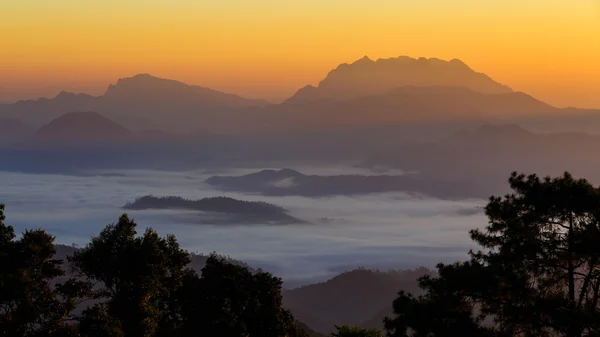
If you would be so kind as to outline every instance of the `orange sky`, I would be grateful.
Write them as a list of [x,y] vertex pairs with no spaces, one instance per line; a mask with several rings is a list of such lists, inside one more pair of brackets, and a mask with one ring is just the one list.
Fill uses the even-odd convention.
[[100,94],[119,78],[142,72],[252,97],[280,101],[305,84],[315,84],[340,63],[353,61],[365,55],[374,59],[405,55],[417,57],[459,58],[476,70],[486,73],[496,80],[558,106],[600,107],[600,0],[253,0],[85,0],[0,0],[0,102],[54,95],[62,90]]

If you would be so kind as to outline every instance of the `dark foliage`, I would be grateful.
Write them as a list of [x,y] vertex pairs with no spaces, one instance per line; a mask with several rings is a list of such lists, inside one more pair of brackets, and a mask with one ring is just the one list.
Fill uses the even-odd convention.
[[[56,258],[53,237],[40,230],[26,232],[17,241],[12,227],[4,225],[4,207],[0,206],[0,330],[1,336],[112,337],[214,336],[233,337],[262,336],[271,337],[293,336],[298,330],[290,313],[282,308],[281,280],[260,270],[255,272],[214,254],[207,258],[200,276],[190,267],[190,254],[180,248],[175,236],[160,237],[152,228],[140,235],[136,231],[136,223],[125,215],[121,216],[118,222],[108,226],[84,248],[74,249],[72,256],[68,257],[69,265],[76,277],[55,285],[51,281],[65,274],[61,259]],[[82,300],[90,300],[85,310],[75,314],[75,309]]]
[[470,261],[448,265],[438,265],[439,277],[422,277],[420,284],[428,293],[418,297],[403,293],[394,301],[395,318],[386,320],[389,336],[453,336],[458,335],[481,336],[597,336],[600,332],[600,310],[598,301],[600,297],[600,190],[582,179],[575,179],[567,173],[557,178],[540,178],[535,175],[526,176],[514,173],[509,180],[513,193],[502,197],[491,197],[485,210],[490,222],[486,230],[471,230],[471,238],[482,247],[482,251],[472,252]]
[[80,298],[86,296],[90,289],[87,283],[73,280],[51,287],[49,281],[65,273],[61,268],[61,261],[54,259],[55,250],[53,237],[40,229],[27,231],[17,240],[12,226],[5,225],[4,205],[0,205],[0,336],[22,337],[31,336],[68,336],[72,332],[69,324],[70,314],[77,304]]

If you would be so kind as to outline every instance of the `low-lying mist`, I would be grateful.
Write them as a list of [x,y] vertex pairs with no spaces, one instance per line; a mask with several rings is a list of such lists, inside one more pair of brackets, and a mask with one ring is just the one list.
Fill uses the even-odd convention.
[[[305,224],[283,225],[198,224],[194,222],[194,212],[174,210],[127,211],[140,225],[140,233],[146,227],[153,227],[162,234],[175,234],[184,248],[193,252],[206,253],[214,251],[246,262],[253,267],[261,267],[284,278],[289,286],[328,278],[340,272],[361,266],[382,269],[412,268],[420,266],[432,267],[439,261],[450,262],[463,259],[471,244],[468,234],[469,229],[485,226],[486,220],[479,209],[485,200],[451,201],[413,197],[402,193],[318,198],[292,197],[271,197],[220,192],[211,189],[202,182],[212,174],[244,174],[257,169],[237,169],[207,172],[201,171],[173,172],[143,170],[87,172],[78,175],[44,175],[0,172],[0,201],[7,206],[7,222],[21,232],[28,228],[43,228],[56,237],[58,243],[84,245],[107,224],[116,221],[124,204],[144,195],[173,196],[196,199],[221,195],[248,201],[264,201],[284,207],[294,216],[311,223]],[[356,169],[316,167],[300,169],[307,173],[361,173]]]

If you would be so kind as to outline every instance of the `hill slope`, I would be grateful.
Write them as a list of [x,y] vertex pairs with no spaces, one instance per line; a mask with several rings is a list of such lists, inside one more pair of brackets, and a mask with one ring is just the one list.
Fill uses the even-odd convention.
[[309,285],[284,292],[284,305],[291,310],[295,318],[305,323],[313,329],[322,333],[328,333],[334,330],[334,324],[341,325],[357,325],[381,312],[385,308],[391,308],[393,301],[396,297],[398,291],[403,290],[414,293],[420,293],[417,282],[418,277],[432,272],[428,269],[422,268],[413,270],[383,272],[364,269],[359,269],[343,273],[325,282]]

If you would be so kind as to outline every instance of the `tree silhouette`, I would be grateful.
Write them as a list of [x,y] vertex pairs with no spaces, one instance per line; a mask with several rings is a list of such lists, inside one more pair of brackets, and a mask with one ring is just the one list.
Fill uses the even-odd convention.
[[13,226],[5,225],[4,205],[0,205],[0,336],[69,336],[75,333],[68,321],[70,314],[78,303],[79,298],[87,296],[90,290],[86,283],[73,280],[64,283],[51,286],[50,281],[59,276],[65,275],[61,267],[62,261],[54,259],[56,251],[54,245],[54,237],[40,229],[27,231],[17,241]]
[[190,262],[190,255],[180,247],[174,236],[161,237],[153,229],[147,229],[141,236],[136,233],[136,223],[125,215],[121,216],[117,223],[108,226],[85,247],[76,251],[68,260],[75,277],[61,284],[54,283],[55,277],[64,276],[61,260],[54,259],[55,251],[54,238],[41,230],[26,231],[17,241],[13,227],[4,224],[4,205],[0,205],[0,336],[15,337],[189,337],[203,336],[244,337],[255,336],[274,337],[293,336],[297,328],[290,313],[282,308],[281,280],[261,271],[253,273],[245,266],[237,265],[213,253],[208,259],[201,276],[187,266]]
[[102,283],[94,292],[95,298],[102,301],[87,312],[87,317],[93,313],[107,315],[118,322],[124,336],[152,337],[159,333],[159,325],[175,324],[170,317],[171,293],[179,288],[183,276],[186,272],[185,267],[190,261],[189,254],[181,248],[173,235],[162,239],[153,229],[147,229],[143,235],[136,236],[136,224],[124,214],[116,224],[108,226],[84,248],[76,252],[69,260],[75,270],[92,282]]
[[282,308],[281,280],[267,273],[260,271],[252,273],[245,267],[233,264],[213,254],[208,259],[203,269],[201,278],[189,278],[181,292],[182,314],[183,321],[182,330],[185,335],[193,336],[198,331],[205,331],[207,335],[230,336],[260,336],[271,337],[284,336],[295,329],[292,315]]
[[513,173],[508,181],[514,193],[501,197],[492,197],[485,209],[489,224],[484,231],[478,229],[471,231],[471,238],[482,247],[482,251],[470,252],[470,261],[448,265],[439,264],[439,277],[425,277],[420,280],[420,286],[427,291],[426,295],[416,298],[402,292],[394,303],[395,318],[386,320],[386,327],[390,336],[447,336],[466,333],[473,336],[590,336],[599,334],[600,320],[598,304],[600,280],[600,190],[583,179],[575,179],[567,173],[557,178],[530,176]]
[[92,337],[111,336],[138,337],[195,336],[201,335],[226,337],[253,336],[275,337],[284,336],[294,328],[292,315],[282,308],[281,280],[261,271],[252,274],[247,267],[236,265],[214,254],[209,257],[200,277],[193,270],[185,267],[190,261],[189,254],[180,248],[175,236],[160,237],[153,229],[147,229],[143,235],[137,236],[135,222],[123,214],[116,224],[108,226],[84,248],[74,254],[69,260],[76,270],[89,280],[98,284],[93,295],[100,302],[84,311],[79,320],[80,331],[83,335]]

